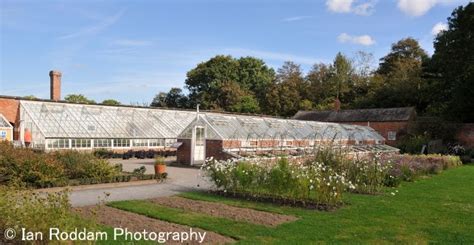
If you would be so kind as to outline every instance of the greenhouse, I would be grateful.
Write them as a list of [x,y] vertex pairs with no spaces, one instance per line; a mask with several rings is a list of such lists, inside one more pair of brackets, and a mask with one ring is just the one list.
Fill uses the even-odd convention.
[[265,117],[255,117],[239,115],[231,115],[211,113],[202,113],[189,124],[178,137],[178,141],[183,144],[178,150],[178,162],[193,164],[202,161],[208,157],[222,159],[247,155],[272,153],[277,152],[281,153],[298,154],[309,152],[320,146],[340,147],[352,152],[397,152],[398,149],[385,145],[385,139],[370,127],[322,122],[306,121]]
[[12,126],[5,117],[1,114],[0,115],[0,141],[6,140],[8,141],[12,141],[13,135],[13,128]]
[[178,135],[196,116],[196,112],[143,108],[137,108],[121,106],[111,106],[91,105],[21,100],[20,105],[20,138],[24,139],[24,143],[34,148],[51,149],[66,149],[70,148],[79,149],[108,148],[120,149],[139,148],[151,148],[168,147],[175,143]]

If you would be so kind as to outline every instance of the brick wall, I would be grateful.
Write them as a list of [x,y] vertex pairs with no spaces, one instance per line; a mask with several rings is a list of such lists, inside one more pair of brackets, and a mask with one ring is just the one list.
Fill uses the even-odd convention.
[[241,141],[239,140],[224,140],[223,143],[223,147],[226,148],[240,148],[241,146]]
[[181,164],[190,164],[191,162],[191,158],[190,160],[191,154],[191,139],[179,139],[176,141],[184,143],[178,148],[177,153],[177,162]]
[[222,140],[206,140],[206,158],[211,157],[218,160],[226,160],[232,157],[223,151],[223,144],[224,144]]
[[[371,123],[365,122],[345,122],[345,124],[357,125],[364,126],[369,126],[379,133],[381,135],[386,139],[385,143],[388,145],[395,146],[400,138],[402,136],[406,134],[409,130],[410,122],[408,121],[404,121],[402,122],[369,122]],[[391,130],[392,131],[396,132],[396,140],[389,140],[388,138],[388,134]]]

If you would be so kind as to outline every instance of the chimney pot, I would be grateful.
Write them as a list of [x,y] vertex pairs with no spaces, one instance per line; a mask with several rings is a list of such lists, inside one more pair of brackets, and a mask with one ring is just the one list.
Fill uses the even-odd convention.
[[61,81],[62,73],[59,71],[52,70],[49,72],[50,80],[50,99],[56,101],[62,100],[61,99]]

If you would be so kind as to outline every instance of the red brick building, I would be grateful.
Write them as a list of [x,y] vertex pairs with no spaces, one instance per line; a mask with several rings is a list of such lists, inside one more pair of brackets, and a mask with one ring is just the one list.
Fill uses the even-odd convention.
[[400,108],[391,108],[369,109],[338,110],[326,111],[300,111],[293,117],[293,119],[326,122],[331,122],[355,125],[368,126],[372,128],[385,138],[388,145],[395,145],[402,135],[409,133],[410,127],[416,120],[416,112],[414,107],[404,107]]

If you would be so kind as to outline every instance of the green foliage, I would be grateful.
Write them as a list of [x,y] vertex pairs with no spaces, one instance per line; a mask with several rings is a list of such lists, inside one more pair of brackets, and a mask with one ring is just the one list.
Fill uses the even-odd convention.
[[439,33],[434,42],[435,49],[430,67],[430,71],[435,81],[433,91],[433,100],[438,102],[436,107],[441,108],[441,114],[452,120],[470,122],[474,121],[474,102],[472,99],[472,91],[474,91],[474,56],[474,3],[470,2],[465,6],[460,6],[454,10],[448,20],[448,29]]
[[[46,243],[49,236],[49,229],[53,227],[58,228],[62,231],[73,231],[77,228],[84,228],[90,231],[98,230],[98,228],[94,223],[81,219],[71,211],[71,207],[68,201],[68,192],[46,193],[41,195],[32,191],[10,187],[0,186],[0,220],[0,230],[4,231],[7,227],[15,229],[17,234],[21,234],[21,228],[34,232],[42,232]],[[0,243],[3,241],[1,237]]]
[[426,136],[420,135],[406,135],[402,137],[401,137],[398,143],[397,144],[397,148],[399,148],[401,153],[420,154],[423,147],[423,145],[427,145],[430,139]]
[[60,186],[66,185],[69,179],[73,179],[88,178],[100,181],[108,180],[119,174],[116,168],[108,163],[106,160],[95,158],[93,154],[75,151],[66,151],[47,153],[35,152],[30,149],[22,148],[14,148],[9,142],[0,142],[0,181],[4,182],[10,185],[30,186],[37,187]]
[[[226,56],[218,55],[205,62],[201,63],[196,67],[187,73],[186,86],[190,91],[189,97],[190,101],[189,107],[193,107],[200,102],[202,109],[217,109],[244,112],[251,110],[256,113],[256,109],[265,104],[265,97],[267,89],[272,83],[274,79],[274,71],[265,64],[262,60],[250,57],[244,57],[237,59],[230,56]],[[254,105],[254,101],[250,102],[249,97],[253,97],[252,100],[258,101],[257,106]],[[243,96],[248,96],[245,100],[239,98]]]
[[163,92],[160,92],[160,93],[156,95],[150,105],[152,107],[167,107],[166,100],[167,94]]
[[207,161],[202,167],[203,171],[218,188],[226,192],[242,194],[266,198],[274,198],[282,200],[290,200],[293,202],[303,202],[315,203],[325,205],[336,205],[341,203],[342,193],[348,186],[343,177],[329,167],[318,165],[303,166],[300,164],[289,163],[287,159],[281,158],[274,164],[268,164],[256,162],[239,162],[227,161],[227,162],[211,160]]
[[91,104],[95,104],[97,103],[93,100],[88,99],[87,97],[81,94],[68,94],[64,99],[69,102],[74,103]]
[[103,100],[101,104],[105,105],[109,105],[114,106],[120,105],[122,104],[118,101],[113,99],[105,99],[107,100]]
[[140,166],[142,167],[136,168],[134,169],[132,173],[132,175],[137,176],[142,176],[144,175],[146,171],[146,167],[144,166]]

